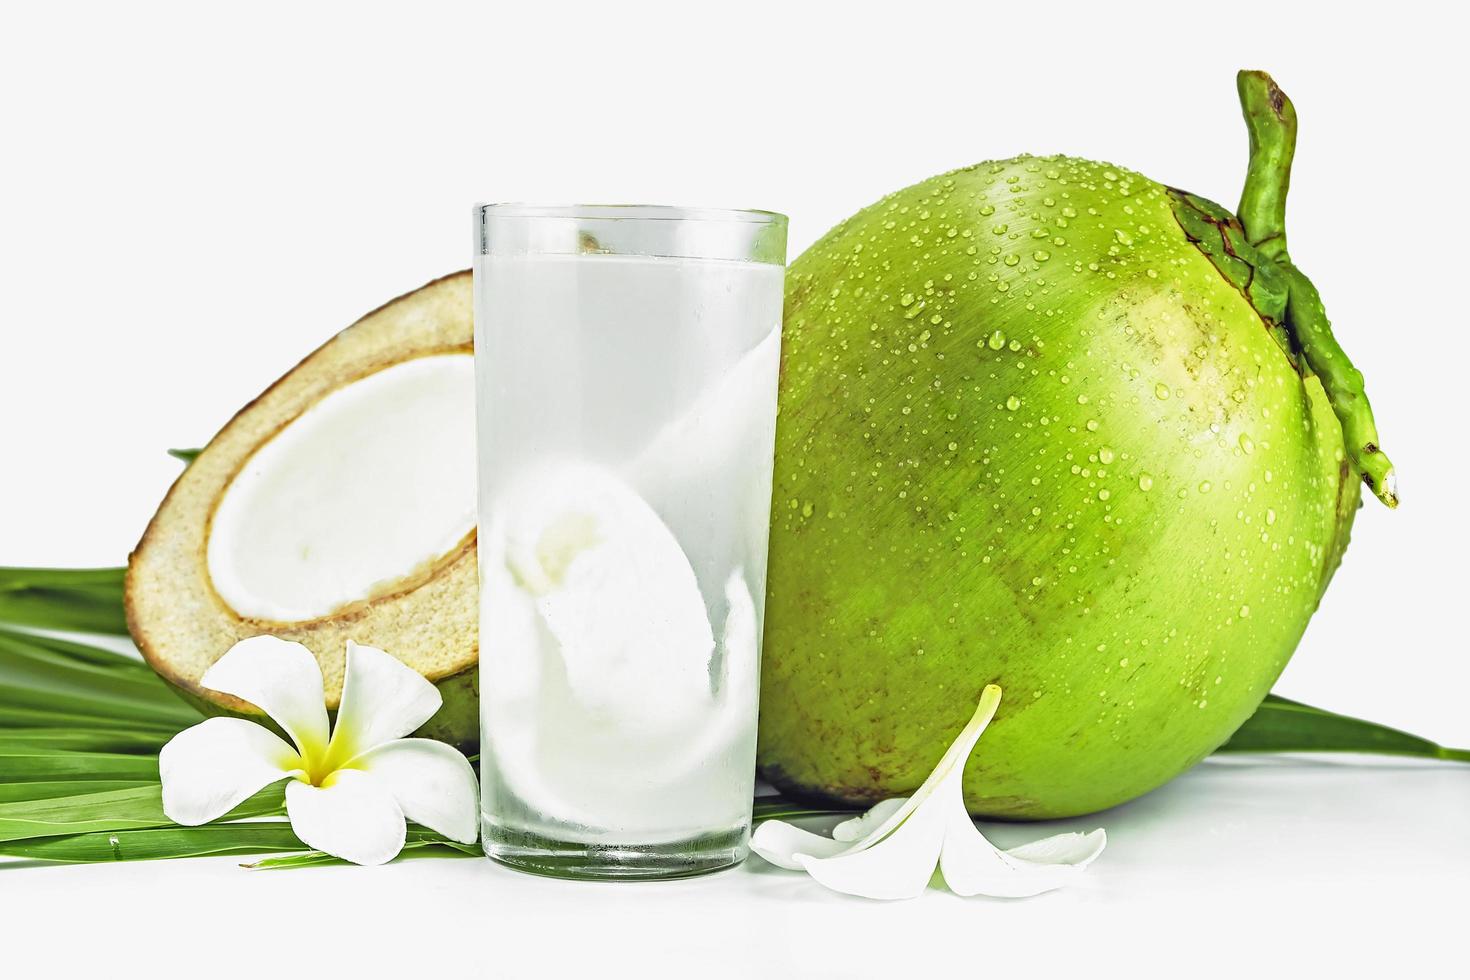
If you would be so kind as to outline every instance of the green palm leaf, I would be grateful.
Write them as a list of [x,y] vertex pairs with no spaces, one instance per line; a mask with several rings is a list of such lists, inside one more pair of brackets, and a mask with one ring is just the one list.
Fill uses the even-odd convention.
[[123,568],[84,569],[0,568],[0,621],[43,628],[122,635],[127,633],[126,618],[123,611]]

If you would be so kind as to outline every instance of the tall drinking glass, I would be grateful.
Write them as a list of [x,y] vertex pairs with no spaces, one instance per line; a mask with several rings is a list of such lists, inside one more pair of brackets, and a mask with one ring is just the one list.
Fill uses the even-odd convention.
[[696,874],[736,864],[745,857],[750,827],[787,219],[774,213],[633,206],[546,207],[500,204],[477,207],[475,289],[479,502],[482,826],[485,851],[493,859],[524,870],[567,877],[656,878]]

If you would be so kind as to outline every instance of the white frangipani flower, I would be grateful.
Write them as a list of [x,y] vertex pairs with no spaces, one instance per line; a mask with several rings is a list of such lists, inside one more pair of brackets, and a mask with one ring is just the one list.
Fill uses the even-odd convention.
[[314,656],[305,646],[270,636],[258,636],[236,643],[201,679],[202,686],[241,698],[261,708],[289,735],[294,747],[260,724],[237,718],[211,718],[172,737],[160,753],[163,811],[173,822],[193,826],[218,818],[272,782],[290,778],[285,800],[293,832],[308,846],[360,865],[382,864],[396,856],[404,845],[408,818],[463,844],[476,841],[478,826],[477,783],[470,762],[456,749],[435,740],[403,737],[431,718],[443,701],[436,688],[416,672],[381,650],[348,642],[343,690],[334,730],[329,733],[322,674]]
[[751,848],[769,862],[791,870],[805,870],[820,883],[838,892],[876,899],[914,898],[924,892],[937,866],[950,890],[964,896],[1025,897],[1056,889],[1074,880],[1102,851],[1107,840],[1104,830],[1057,835],[1007,850],[997,849],[979,832],[965,808],[962,787],[963,765],[1000,704],[1001,688],[991,684],[985,688],[975,714],[913,797],[884,800],[862,815],[836,825],[831,839],[774,819],[761,824],[752,837]]

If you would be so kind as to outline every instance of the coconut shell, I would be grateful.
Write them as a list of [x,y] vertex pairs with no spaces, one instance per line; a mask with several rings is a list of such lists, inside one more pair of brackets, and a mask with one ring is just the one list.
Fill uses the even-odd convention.
[[311,621],[287,623],[240,617],[215,593],[206,562],[210,524],[223,493],[258,449],[328,394],[393,365],[422,356],[472,351],[473,325],[470,272],[463,271],[434,281],[373,311],[326,342],[234,416],[175,481],[130,558],[124,590],[128,628],[150,666],[204,712],[265,718],[253,704],[199,686],[203,673],[240,639],[267,633],[304,644],[316,656],[324,675],[327,707],[334,710],[340,698],[347,640],[382,648],[436,684],[446,704],[420,733],[470,749],[477,743],[478,629],[476,543],[473,531],[448,553],[406,573],[374,594]]

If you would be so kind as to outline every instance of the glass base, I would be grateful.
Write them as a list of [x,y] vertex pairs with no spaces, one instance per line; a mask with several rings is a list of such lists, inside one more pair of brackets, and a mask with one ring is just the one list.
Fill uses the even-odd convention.
[[530,832],[508,829],[482,817],[482,840],[485,854],[494,861],[520,871],[557,878],[588,880],[669,880],[703,875],[738,866],[748,854],[748,828],[743,826],[671,843],[624,845],[607,845],[560,841]]

